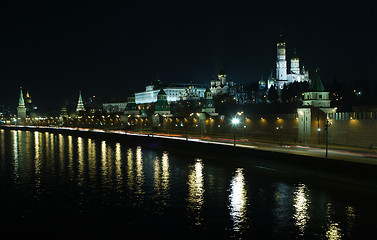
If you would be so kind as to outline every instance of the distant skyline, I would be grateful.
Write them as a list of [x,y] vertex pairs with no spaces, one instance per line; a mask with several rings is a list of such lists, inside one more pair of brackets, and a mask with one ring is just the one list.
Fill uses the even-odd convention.
[[1,22],[2,36],[0,105],[17,105],[20,86],[29,91],[34,102],[41,107],[61,106],[64,101],[77,97],[80,89],[84,99],[95,94],[100,100],[125,97],[131,92],[140,91],[158,76],[164,83],[189,82],[204,84],[209,84],[212,75],[217,74],[222,62],[227,74],[237,83],[247,84],[259,81],[263,73],[265,79],[275,67],[276,55],[276,43],[282,30],[286,41],[288,61],[292,56],[295,47],[301,64],[313,75],[316,68],[320,69],[321,78],[326,84],[335,78],[343,82],[365,78],[374,85],[376,81],[373,70],[377,64],[377,52],[376,9],[369,3],[354,2],[330,3],[311,2],[313,3],[273,1],[260,3],[234,1],[230,2],[207,1],[203,2],[141,1],[119,5],[96,3],[84,4],[52,3],[38,5],[32,2],[25,3],[10,1],[1,3]]

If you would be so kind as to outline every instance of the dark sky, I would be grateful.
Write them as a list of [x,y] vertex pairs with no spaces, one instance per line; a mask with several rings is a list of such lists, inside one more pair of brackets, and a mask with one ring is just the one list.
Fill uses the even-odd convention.
[[146,85],[159,76],[161,80],[168,83],[177,82],[209,83],[212,74],[217,73],[222,62],[228,75],[236,82],[244,84],[258,81],[262,73],[266,77],[275,66],[276,44],[282,29],[287,45],[288,60],[292,55],[295,47],[302,63],[313,75],[315,68],[319,67],[321,78],[326,82],[331,82],[335,77],[341,81],[346,81],[365,78],[374,83],[376,78],[372,71],[377,68],[377,31],[376,8],[371,4],[358,1],[335,3],[326,3],[299,1],[286,2],[280,1],[201,1],[135,1],[118,5],[107,3],[71,4],[63,2],[46,4],[24,3],[18,1],[2,2],[0,3],[1,33],[1,85],[0,104],[16,106],[19,95],[19,85],[30,91],[33,101],[41,107],[61,106],[65,100],[77,98],[78,91],[82,90],[84,99],[94,94],[100,99],[123,98],[130,92],[143,90]]

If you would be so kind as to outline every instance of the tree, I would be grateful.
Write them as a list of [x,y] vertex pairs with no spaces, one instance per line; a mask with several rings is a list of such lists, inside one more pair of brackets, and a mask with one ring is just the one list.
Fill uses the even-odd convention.
[[272,85],[268,91],[268,93],[267,97],[270,102],[276,102],[278,99],[279,98],[277,90],[275,84],[273,87]]
[[[288,102],[290,98],[288,87],[289,86],[284,83],[283,88],[281,92],[281,101],[284,103]],[[290,83],[289,85],[291,85]]]

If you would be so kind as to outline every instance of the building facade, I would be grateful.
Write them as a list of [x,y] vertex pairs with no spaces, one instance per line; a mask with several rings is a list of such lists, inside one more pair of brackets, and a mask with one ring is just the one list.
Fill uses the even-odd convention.
[[297,109],[298,115],[298,140],[306,145],[311,142],[312,136],[317,130],[317,135],[323,129],[328,119],[328,114],[331,113],[336,112],[336,108],[331,108],[330,105],[329,92],[326,92],[320,77],[317,69],[307,92],[304,92],[304,98],[302,107]]
[[277,44],[277,49],[276,72],[276,84],[279,90],[283,89],[284,85],[295,82],[309,81],[309,74],[307,70],[305,70],[304,65],[300,70],[300,61],[296,54],[296,50],[294,50],[294,57],[290,61],[290,67],[288,70],[286,55],[286,44],[284,40],[282,35],[280,35],[280,40]]
[[235,102],[239,104],[243,104],[246,102],[247,96],[245,92],[244,91],[243,86],[238,84],[238,85],[234,83],[232,79],[227,80],[227,75],[225,71],[223,66],[221,66],[220,70],[217,76],[217,79],[213,78],[212,79],[210,83],[210,92],[211,90],[213,96],[228,95],[235,100]]
[[127,102],[123,100],[116,100],[112,101],[106,102],[102,104],[103,111],[106,113],[117,113],[125,111],[127,104]]
[[275,78],[272,77],[272,73],[269,77],[267,81],[262,79],[259,83],[259,89],[263,89],[267,88],[268,89],[276,85],[279,94],[284,87],[284,84],[287,85],[291,83],[296,82],[310,81],[309,76],[309,72],[303,67],[305,66],[300,67],[300,59],[296,54],[296,50],[294,50],[293,59],[291,57],[289,69],[288,67],[286,45],[286,43],[281,34],[280,39],[277,44],[277,52],[276,65],[275,74],[276,72]]
[[143,104],[154,103],[158,100],[157,96],[162,88],[166,94],[168,102],[173,102],[183,100],[190,100],[204,98],[204,94],[206,89],[203,85],[199,84],[195,84],[189,83],[190,84],[180,83],[176,83],[168,86],[164,86],[161,84],[153,84],[146,86],[145,91],[135,93],[135,104]]
[[25,123],[27,114],[25,113],[27,112],[23,95],[22,88],[21,86],[20,91],[20,95],[17,110],[17,119],[19,124],[21,124]]

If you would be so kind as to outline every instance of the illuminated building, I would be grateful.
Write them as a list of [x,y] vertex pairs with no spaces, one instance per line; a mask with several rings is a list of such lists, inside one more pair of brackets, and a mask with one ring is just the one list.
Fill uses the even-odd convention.
[[294,50],[294,55],[290,62],[290,67],[288,71],[288,66],[286,56],[286,44],[284,40],[282,35],[280,35],[280,39],[277,45],[276,73],[276,77],[274,79],[271,74],[267,81],[263,80],[259,81],[259,89],[264,90],[267,86],[267,90],[276,84],[279,94],[284,87],[284,84],[287,85],[291,83],[296,82],[310,81],[309,76],[309,72],[304,67],[300,68],[300,61],[296,54],[296,50]]
[[297,109],[298,115],[298,141],[306,144],[313,140],[314,135],[317,131],[318,138],[318,142],[322,141],[321,140],[320,135],[321,129],[325,129],[325,125],[328,120],[328,113],[336,112],[336,108],[331,108],[330,105],[329,92],[326,92],[322,82],[319,76],[318,69],[317,69],[309,87],[308,91],[304,93],[303,107]]
[[24,123],[26,119],[26,110],[25,103],[22,90],[22,86],[20,89],[20,94],[19,103],[17,109],[17,116],[19,123]]
[[102,107],[105,113],[117,113],[125,111],[127,104],[127,102],[123,100],[112,100],[114,101],[109,101],[102,104]]
[[226,74],[223,66],[221,66],[220,70],[216,79],[213,78],[210,83],[211,87],[210,88],[211,93],[212,92],[213,96],[217,96],[227,94],[236,101],[236,103],[240,104],[244,104],[246,100],[246,94],[243,89],[243,87],[244,86],[235,84],[231,79],[227,81],[227,74]]
[[303,106],[310,106],[322,108],[329,108],[330,106],[329,92],[326,92],[323,84],[320,78],[318,73],[318,69],[317,69],[309,87],[308,92],[305,92],[304,95]]
[[76,112],[85,111],[85,109],[82,98],[81,93],[81,91],[79,91],[79,97],[77,106],[76,111]]
[[207,88],[205,95],[204,102],[202,110],[203,113],[207,113],[211,116],[218,116],[218,113],[216,113],[212,96],[212,92]]
[[125,115],[139,115],[140,113],[140,111],[137,106],[135,102],[135,95],[136,94],[132,93],[128,96],[127,101],[127,103],[124,112]]
[[167,100],[169,102],[173,102],[181,100],[188,100],[199,99],[204,97],[204,93],[206,89],[203,85],[199,84],[195,84],[189,83],[190,84],[182,83],[175,83],[168,86],[164,86],[164,84],[158,79],[150,85],[146,86],[145,91],[135,93],[135,104],[144,104],[157,102],[157,96],[162,88],[166,94]]
[[157,102],[156,104],[154,113],[157,114],[164,115],[168,116],[171,115],[170,108],[167,99],[167,95],[163,89],[161,89],[158,94],[157,97]]
[[282,35],[280,35],[280,40],[277,44],[277,50],[276,73],[276,81],[278,89],[283,89],[285,83],[286,84],[287,84],[295,82],[309,81],[309,74],[307,70],[305,70],[304,65],[300,71],[300,68],[299,59],[296,55],[296,50],[294,50],[294,56],[291,60],[289,74],[288,71],[286,57],[286,44],[284,40]]

